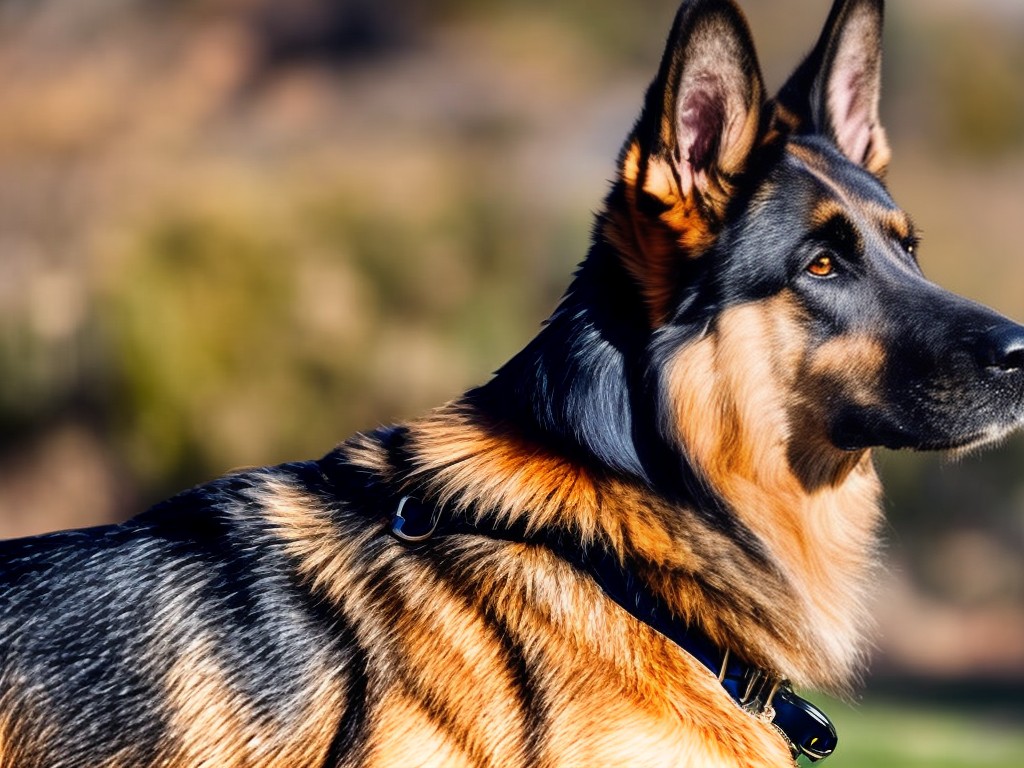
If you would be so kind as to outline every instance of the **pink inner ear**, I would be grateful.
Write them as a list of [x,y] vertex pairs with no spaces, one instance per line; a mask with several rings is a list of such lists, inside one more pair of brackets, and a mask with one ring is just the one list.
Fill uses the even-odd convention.
[[859,62],[836,60],[837,70],[833,72],[828,96],[836,142],[845,155],[855,162],[863,163],[871,143],[875,106],[872,102],[873,87],[872,74]]
[[700,88],[696,88],[688,94],[679,114],[680,132],[679,143],[686,160],[697,170],[706,170],[714,161],[717,154],[719,140],[725,121],[725,106],[720,87],[712,76],[705,76],[702,80]]
[[864,165],[867,161],[878,126],[878,102],[880,73],[879,28],[880,19],[865,4],[856,8],[841,30],[826,87],[827,109],[832,131],[839,149],[853,162]]
[[680,158],[679,168],[684,195],[689,195],[695,185],[700,184],[707,171],[714,167],[717,161],[726,119],[727,107],[721,81],[714,75],[707,73],[693,79],[697,81],[686,91],[685,96],[678,109],[678,143]]

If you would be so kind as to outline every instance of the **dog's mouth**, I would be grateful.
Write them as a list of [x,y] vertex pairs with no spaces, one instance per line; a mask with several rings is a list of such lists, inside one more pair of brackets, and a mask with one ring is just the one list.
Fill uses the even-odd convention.
[[955,404],[947,404],[933,415],[925,408],[914,421],[924,425],[919,445],[909,446],[917,450],[946,452],[958,457],[1001,442],[1024,427],[1024,373],[1018,370],[997,372],[986,379],[973,397],[958,398]]
[[952,458],[961,458],[987,447],[991,447],[1002,442],[1024,427],[1024,420],[1019,420],[1013,424],[993,426],[986,430],[959,440],[950,441],[945,444],[938,444],[933,447],[927,446],[920,450],[936,451],[948,453]]
[[857,451],[875,447],[882,447],[894,450],[907,450],[948,453],[957,458],[1001,442],[1024,427],[1024,407],[1018,407],[1013,418],[988,419],[979,426],[963,424],[960,429],[950,429],[950,420],[938,420],[901,413],[899,418],[888,418],[886,413],[854,407],[841,412],[831,424],[830,437],[834,445],[843,451]]

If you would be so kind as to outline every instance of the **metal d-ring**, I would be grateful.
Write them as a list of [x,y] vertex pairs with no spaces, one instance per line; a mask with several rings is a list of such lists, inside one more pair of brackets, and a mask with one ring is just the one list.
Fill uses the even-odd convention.
[[405,530],[406,523],[414,523],[418,521],[410,520],[403,514],[408,502],[419,503],[416,499],[410,496],[404,496],[399,503],[392,522],[391,533],[397,538],[403,541],[413,543],[425,541],[433,536],[437,528],[439,520],[439,514],[437,510],[431,510],[430,523],[426,531],[422,533],[410,533]]

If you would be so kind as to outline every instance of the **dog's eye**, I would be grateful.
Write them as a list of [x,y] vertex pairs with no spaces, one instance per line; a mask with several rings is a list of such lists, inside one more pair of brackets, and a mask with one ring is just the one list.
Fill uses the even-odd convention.
[[905,253],[912,258],[916,258],[918,249],[919,241],[916,236],[912,236],[905,238],[901,241],[901,245]]
[[806,271],[814,277],[823,278],[830,277],[835,274],[836,265],[834,257],[828,253],[820,253],[807,265]]

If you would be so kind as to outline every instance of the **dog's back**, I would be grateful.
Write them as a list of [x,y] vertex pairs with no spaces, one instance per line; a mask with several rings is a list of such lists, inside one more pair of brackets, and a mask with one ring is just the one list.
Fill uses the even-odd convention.
[[302,585],[285,540],[263,513],[260,498],[269,483],[300,487],[328,502],[330,490],[312,462],[228,477],[178,496],[126,524],[0,543],[0,762],[2,766],[197,765],[322,765],[344,711],[349,680],[360,673],[345,634],[319,598]]
[[[696,660],[603,598],[594,583],[543,546],[479,537],[407,547],[387,532],[395,506],[387,480],[399,468],[386,449],[395,433],[383,432],[342,447],[322,460],[241,473],[186,492],[123,525],[57,534],[0,544],[0,687],[5,718],[0,719],[0,766],[73,768],[104,765],[231,766],[504,766],[632,764],[643,754],[646,766],[750,764],[785,761],[786,749],[774,734],[752,728]],[[689,729],[666,728],[664,718],[684,701]],[[692,738],[697,726],[731,733],[729,740]]]

